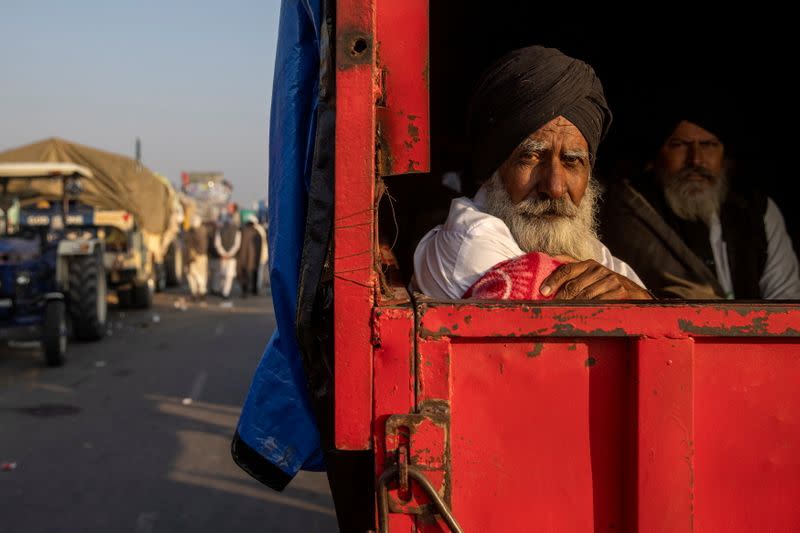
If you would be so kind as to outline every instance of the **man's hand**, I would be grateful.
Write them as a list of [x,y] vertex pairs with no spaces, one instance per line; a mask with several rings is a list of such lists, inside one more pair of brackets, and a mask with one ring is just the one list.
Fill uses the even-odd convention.
[[607,268],[592,259],[579,262],[568,263],[559,267],[542,282],[540,289],[541,295],[548,296],[555,294],[554,299],[593,300],[599,299],[606,300],[652,300],[651,294],[631,280]]

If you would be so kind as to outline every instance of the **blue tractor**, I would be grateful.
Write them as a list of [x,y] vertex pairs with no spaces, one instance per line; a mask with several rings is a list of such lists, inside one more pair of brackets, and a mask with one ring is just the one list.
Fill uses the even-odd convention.
[[103,265],[103,243],[94,234],[75,229],[84,225],[87,214],[80,211],[72,199],[80,190],[80,179],[91,178],[91,171],[78,165],[60,163],[0,164],[0,337],[7,339],[40,339],[47,364],[52,366],[63,365],[69,332],[78,339],[97,340],[105,336],[107,311],[106,296],[106,277]]

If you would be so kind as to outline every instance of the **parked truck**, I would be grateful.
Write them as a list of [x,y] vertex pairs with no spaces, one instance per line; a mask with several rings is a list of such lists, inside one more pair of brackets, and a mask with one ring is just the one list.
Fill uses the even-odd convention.
[[[52,138],[0,153],[0,162],[55,162],[79,164],[91,170],[92,178],[84,181],[81,191],[76,195],[75,202],[89,210],[83,221],[83,230],[100,237],[108,246],[104,257],[109,287],[116,291],[121,303],[128,303],[136,307],[149,307],[153,292],[162,289],[170,282],[177,285],[183,278],[182,246],[179,239],[183,210],[178,194],[165,177],[159,176],[131,158],[56,138]],[[49,186],[42,185],[41,195],[53,194]],[[25,208],[35,216],[36,204],[30,204]]]

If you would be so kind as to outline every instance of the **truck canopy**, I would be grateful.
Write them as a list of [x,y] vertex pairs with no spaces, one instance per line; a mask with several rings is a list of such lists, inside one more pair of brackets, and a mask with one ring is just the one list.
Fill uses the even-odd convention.
[[64,176],[77,176],[89,178],[93,176],[92,172],[88,169],[80,165],[68,163],[0,163],[0,178],[54,178]]
[[[77,198],[81,202],[96,208],[124,210],[130,212],[141,227],[150,232],[160,234],[168,229],[173,205],[174,191],[168,182],[131,158],[56,138],[52,138],[0,152],[0,163],[72,163],[63,168],[86,167],[92,177],[82,180],[82,189]],[[8,193],[17,192],[15,188],[22,187],[19,192],[35,187],[38,196],[25,195],[25,201],[48,200],[60,198],[62,193],[61,181],[38,180],[30,183],[9,184]],[[39,168],[34,165],[25,165],[30,169]]]

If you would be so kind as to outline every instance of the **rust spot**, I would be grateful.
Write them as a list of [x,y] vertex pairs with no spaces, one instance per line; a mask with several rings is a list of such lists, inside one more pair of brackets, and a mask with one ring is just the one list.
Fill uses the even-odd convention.
[[[755,317],[750,324],[745,325],[727,326],[718,326],[698,325],[688,320],[682,319],[678,320],[679,329],[684,332],[702,335],[721,336],[742,336],[765,335],[769,334],[767,318],[763,317]],[[783,335],[793,336],[797,333],[793,330],[790,334],[788,329]]]
[[500,362],[499,369],[501,375],[505,374],[504,373],[504,363],[502,362]]
[[571,324],[556,324],[552,335],[557,336],[628,336],[627,332],[622,328],[620,327],[610,330],[597,329],[589,331],[581,330],[576,328]]
[[585,364],[586,367],[591,367],[597,364],[597,359],[594,358],[594,357],[590,357],[586,359]]
[[379,113],[376,118],[376,135],[375,156],[378,176],[382,176],[391,175],[395,160],[388,143],[385,138],[383,130],[383,115]]
[[524,313],[532,313],[533,317],[538,318],[541,314],[541,308],[537,307],[531,307],[530,305],[524,304],[519,306],[520,310]]
[[525,353],[529,357],[536,357],[540,355],[543,349],[544,345],[543,343],[539,342],[534,344],[533,349],[532,351]]
[[441,326],[438,331],[427,330],[420,322],[420,336],[427,338],[437,339],[444,336],[449,336],[453,334],[447,327]]
[[371,63],[373,43],[371,35],[357,29],[352,28],[341,31],[337,39],[336,49],[337,51],[337,69],[344,70],[358,65]]
[[[409,122],[408,127],[408,134],[411,139],[414,143],[418,143],[420,140],[419,133],[419,129],[413,123]],[[408,115],[409,119],[412,120],[412,115]]]
[[419,409],[421,414],[429,418],[438,425],[444,427],[449,423],[450,411],[449,402],[441,399],[432,399],[421,402]]
[[451,329],[453,330],[457,330],[459,326],[457,325],[459,324],[453,324]]
[[576,343],[575,345],[574,343],[569,346],[568,347],[568,351],[575,351],[577,348]]
[[468,325],[470,324],[472,319],[471,315],[466,315],[464,318],[464,322]]
[[548,333],[549,332],[549,328],[544,327],[546,328],[540,328],[536,330],[528,332],[520,336],[529,337],[540,337]]
[[407,172],[410,173],[415,173],[420,171],[415,167],[420,164],[418,163],[420,162],[416,161],[409,159],[408,162]]
[[386,86],[386,78],[388,74],[388,69],[384,68],[381,68],[376,71],[375,81],[376,89],[376,98],[375,103],[376,107],[385,108],[387,107],[387,96],[385,88]]

